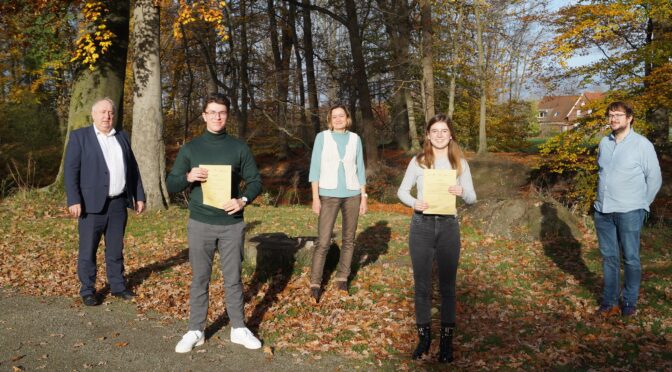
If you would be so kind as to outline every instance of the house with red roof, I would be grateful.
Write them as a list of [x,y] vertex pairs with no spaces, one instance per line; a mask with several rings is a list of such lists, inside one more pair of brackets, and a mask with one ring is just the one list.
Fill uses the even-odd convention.
[[586,92],[579,95],[557,96],[546,96],[539,102],[537,119],[540,126],[541,135],[546,136],[563,132],[578,126],[577,119],[591,114],[592,110],[586,107],[588,103],[604,99],[605,94],[598,92]]

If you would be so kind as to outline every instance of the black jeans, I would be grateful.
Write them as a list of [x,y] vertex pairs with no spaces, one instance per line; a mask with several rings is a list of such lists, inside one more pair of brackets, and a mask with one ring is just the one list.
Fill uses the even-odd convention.
[[459,224],[456,216],[424,215],[420,213],[414,213],[411,221],[409,243],[409,248],[414,274],[416,325],[430,325],[431,315],[432,279],[432,268],[434,257],[437,263],[441,301],[441,324],[454,324],[456,315],[456,276],[460,253],[460,239]]

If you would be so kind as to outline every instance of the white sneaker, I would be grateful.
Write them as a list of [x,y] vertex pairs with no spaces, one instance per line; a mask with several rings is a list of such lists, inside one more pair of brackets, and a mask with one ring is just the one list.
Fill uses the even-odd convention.
[[261,348],[261,343],[253,334],[249,329],[245,327],[239,328],[235,328],[231,328],[230,338],[232,343],[240,344],[249,349],[257,349]]
[[196,330],[192,330],[184,334],[181,340],[177,344],[175,348],[175,352],[180,353],[185,353],[189,352],[196,346],[200,346],[204,344],[205,340],[203,332]]

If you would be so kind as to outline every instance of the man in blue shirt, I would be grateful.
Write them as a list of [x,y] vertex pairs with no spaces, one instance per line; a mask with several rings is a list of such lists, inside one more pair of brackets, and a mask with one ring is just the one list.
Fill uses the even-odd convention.
[[[654,148],[650,141],[633,130],[634,113],[631,107],[623,102],[613,102],[606,108],[606,113],[612,133],[601,140],[598,153],[599,180],[594,217],[595,225],[601,254],[603,258],[604,284],[603,298],[598,313],[608,315],[618,312],[619,298],[621,303],[620,311],[623,316],[631,316],[635,314],[641,278],[641,269],[639,253],[640,243],[640,231],[649,208],[662,184],[661,170]],[[624,260],[624,284],[621,300],[620,273],[620,258],[622,253]]]

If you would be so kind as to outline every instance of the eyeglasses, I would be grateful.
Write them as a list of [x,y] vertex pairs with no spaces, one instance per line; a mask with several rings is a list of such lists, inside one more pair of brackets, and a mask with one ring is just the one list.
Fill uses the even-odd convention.
[[218,112],[214,111],[209,111],[205,113],[207,114],[206,115],[212,118],[219,117],[227,117],[228,113],[229,112],[223,111]]
[[613,114],[609,114],[607,115],[609,119],[616,118],[620,119],[621,118],[625,117],[627,115],[624,113],[615,113]]

